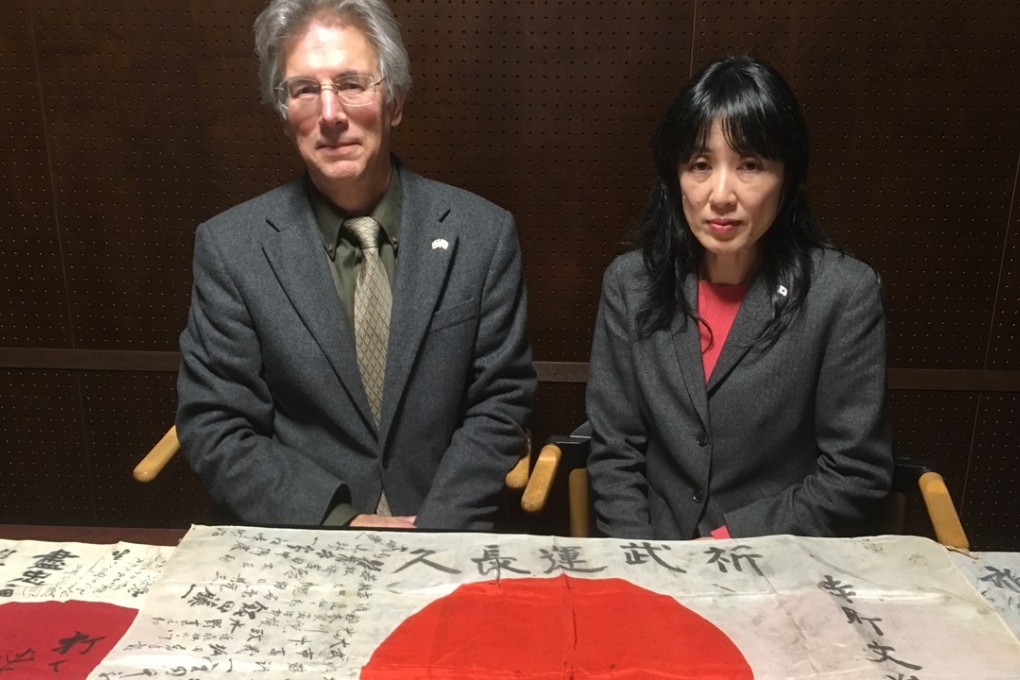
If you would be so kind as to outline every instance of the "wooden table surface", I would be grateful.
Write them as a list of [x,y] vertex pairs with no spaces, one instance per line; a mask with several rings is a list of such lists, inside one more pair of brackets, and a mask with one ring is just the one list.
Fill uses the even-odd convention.
[[188,529],[180,528],[103,527],[88,526],[5,524],[0,524],[0,538],[14,540],[35,540],[64,542],[69,541],[87,543],[106,544],[121,541],[153,545],[176,546],[185,534]]

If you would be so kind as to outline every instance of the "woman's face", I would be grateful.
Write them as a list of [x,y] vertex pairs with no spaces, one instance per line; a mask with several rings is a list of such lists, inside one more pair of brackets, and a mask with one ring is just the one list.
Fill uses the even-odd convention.
[[783,162],[754,155],[744,155],[737,152],[726,141],[721,124],[717,121],[712,124],[705,147],[681,164],[678,171],[684,214],[693,233],[705,250],[704,274],[712,283],[746,284],[757,270],[758,241],[771,227],[779,211],[784,175]]

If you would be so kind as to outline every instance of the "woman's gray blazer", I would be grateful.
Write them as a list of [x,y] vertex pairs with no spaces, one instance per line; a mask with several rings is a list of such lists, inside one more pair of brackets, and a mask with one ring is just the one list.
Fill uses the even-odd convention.
[[[733,537],[783,533],[822,536],[866,533],[890,486],[893,468],[887,402],[884,313],[879,276],[868,265],[835,251],[815,251],[810,289],[798,314],[771,347],[756,342],[772,316],[769,296],[761,279],[752,281],[709,381],[705,381],[697,324],[675,317],[672,327],[642,338],[635,319],[645,300],[648,282],[640,252],[630,252],[614,261],[605,274],[591,357],[586,409],[594,431],[589,466],[598,527],[607,534],[620,537],[693,538],[725,524]],[[691,307],[696,308],[697,280],[693,275],[683,283]]]

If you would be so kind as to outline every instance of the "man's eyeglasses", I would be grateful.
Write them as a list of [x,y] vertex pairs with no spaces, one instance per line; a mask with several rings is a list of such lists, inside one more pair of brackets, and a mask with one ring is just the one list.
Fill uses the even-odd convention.
[[359,107],[369,105],[373,100],[373,90],[384,81],[383,77],[373,81],[373,76],[360,74],[349,74],[337,78],[331,82],[322,83],[310,77],[296,77],[285,80],[276,88],[279,105],[285,109],[301,111],[319,106],[322,89],[331,89],[343,105],[350,107]]

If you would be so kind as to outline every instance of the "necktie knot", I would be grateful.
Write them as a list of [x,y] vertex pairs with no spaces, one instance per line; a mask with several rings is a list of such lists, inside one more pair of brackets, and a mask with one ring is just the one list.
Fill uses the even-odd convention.
[[378,249],[378,241],[380,229],[379,223],[371,217],[355,217],[344,221],[344,227],[357,237],[361,246],[362,250],[373,250]]

